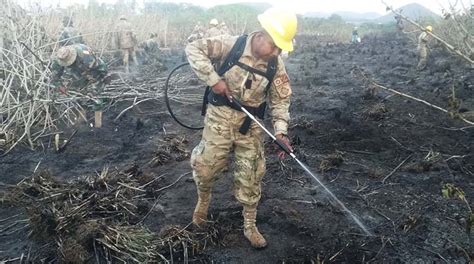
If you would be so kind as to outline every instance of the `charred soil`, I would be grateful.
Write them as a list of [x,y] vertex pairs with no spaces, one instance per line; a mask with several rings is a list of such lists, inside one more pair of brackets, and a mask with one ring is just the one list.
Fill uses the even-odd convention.
[[[470,67],[437,45],[433,44],[427,68],[423,71],[416,71],[416,45],[404,36],[384,35],[364,38],[360,44],[321,45],[311,37],[301,36],[297,41],[299,46],[286,63],[293,89],[290,135],[298,157],[312,168],[341,201],[361,219],[374,236],[366,237],[321,188],[291,160],[278,161],[270,141],[267,150],[267,173],[263,181],[263,193],[258,213],[257,224],[269,243],[268,249],[253,250],[243,236],[241,207],[232,194],[232,171],[223,174],[216,184],[210,209],[212,237],[194,250],[177,249],[163,254],[180,262],[186,257],[190,262],[241,263],[330,263],[467,263],[474,257],[473,234],[469,232],[469,204],[456,197],[442,196],[448,183],[461,189],[469,202],[474,195],[474,128],[441,112],[420,103],[382,91],[370,91],[353,71],[358,66],[380,84],[423,99],[444,108],[449,108],[448,102],[454,86],[456,97],[464,101],[455,111],[464,112],[474,109],[474,74]],[[195,186],[190,173],[189,154],[200,139],[200,132],[186,130],[176,125],[167,113],[162,101],[150,101],[132,109],[115,121],[115,117],[127,106],[114,105],[104,113],[103,129],[96,129],[82,124],[63,153],[55,152],[50,139],[44,141],[44,147],[33,151],[21,146],[0,159],[0,181],[6,186],[16,184],[26,177],[47,170],[61,181],[68,182],[79,176],[98,174],[106,168],[122,170],[134,165],[152,180],[160,177],[155,183],[157,189],[168,187],[149,196],[144,224],[151,231],[162,236],[179,227],[195,233],[189,225],[196,200]],[[0,207],[0,260],[13,259],[41,249],[42,243],[27,237],[32,224],[21,229],[21,224],[11,227],[12,219],[27,219],[24,208],[3,203]],[[174,55],[167,63],[170,70],[183,57]],[[75,129],[65,130],[65,138]]]

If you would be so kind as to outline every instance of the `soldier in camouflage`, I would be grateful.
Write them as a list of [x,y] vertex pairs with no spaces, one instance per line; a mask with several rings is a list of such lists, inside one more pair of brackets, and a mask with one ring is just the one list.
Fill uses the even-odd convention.
[[68,87],[85,88],[90,84],[103,83],[104,79],[107,75],[108,71],[106,64],[101,59],[97,57],[89,47],[83,44],[74,44],[59,49],[56,56],[53,61],[52,66],[53,77],[51,82],[63,92],[63,88]]
[[417,49],[419,54],[419,61],[417,66],[417,70],[421,70],[425,69],[427,61],[428,51],[428,42],[430,39],[430,35],[426,32],[432,32],[432,26],[427,26],[425,30],[419,35],[418,40],[418,45]]
[[117,46],[122,50],[123,62],[127,73],[130,71],[129,66],[129,58],[131,55],[134,65],[138,65],[136,53],[136,47],[138,43],[134,32],[131,24],[127,20],[125,16],[121,16],[118,24],[116,30],[116,38]]
[[[90,94],[95,97],[98,97],[103,90],[109,79],[107,66],[101,59],[97,57],[89,47],[83,44],[75,44],[60,48],[53,60],[51,68],[52,73],[51,84],[57,88],[59,93],[67,94],[67,89],[76,89],[81,90],[81,92]],[[101,116],[103,104],[102,99],[95,99],[94,101],[93,108],[96,113],[96,128],[101,126]],[[100,120],[97,120],[99,116],[100,116]]]
[[220,34],[223,35],[231,35],[230,31],[227,26],[225,22],[221,22],[219,26]]
[[60,46],[65,46],[75,44],[84,44],[84,42],[81,34],[74,27],[73,21],[71,17],[64,17],[63,20],[63,25],[64,27],[59,36],[58,41]]
[[204,34],[202,27],[200,22],[198,22],[195,26],[189,37],[187,39],[188,43],[191,42],[195,41],[195,40],[203,38]]
[[[238,38],[226,35],[198,40],[187,45],[186,52],[189,63],[199,78],[212,88],[212,93],[225,97],[230,101],[234,98],[238,98],[243,105],[250,107],[259,107],[263,102],[268,101],[276,137],[291,149],[287,136],[288,132],[289,112],[291,89],[284,64],[279,55],[282,50],[292,51],[292,40],[296,32],[296,16],[285,11],[271,8],[258,17],[263,29],[252,33],[246,39],[245,48],[239,61],[249,67],[265,72],[271,59],[277,58],[277,69],[272,81],[246,70],[242,67],[234,66],[220,77],[215,70],[213,63],[221,64],[228,55]],[[252,122],[247,133],[243,134],[238,131],[246,117],[245,113],[235,110],[227,105],[219,106],[210,103],[205,118],[205,124],[201,142],[192,150],[191,165],[193,169],[193,177],[197,187],[198,199],[193,215],[193,223],[198,226],[206,225],[212,188],[219,174],[226,170],[231,151],[235,153],[234,195],[243,206],[244,228],[244,234],[254,248],[264,248],[268,244],[256,226],[257,206],[261,196],[261,181],[265,173],[265,161],[263,141],[264,132],[256,123]],[[280,158],[285,155],[280,152]]]
[[213,37],[221,35],[221,32],[219,28],[218,29],[219,24],[217,19],[213,18],[213,20],[212,18],[209,24],[209,27],[204,36],[204,37],[209,38],[209,37]]

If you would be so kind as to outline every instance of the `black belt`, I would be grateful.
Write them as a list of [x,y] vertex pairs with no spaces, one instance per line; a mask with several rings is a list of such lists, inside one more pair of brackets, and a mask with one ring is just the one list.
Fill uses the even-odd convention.
[[[227,106],[235,110],[242,112],[241,108],[229,101],[227,97],[221,95],[215,94],[211,89],[208,94],[208,98],[207,98],[209,103],[215,106]],[[265,102],[256,107],[247,106],[243,105],[243,106],[249,113],[263,120],[264,116],[266,107],[266,102]],[[245,135],[250,128],[251,123],[252,119],[248,116],[247,116],[241,126],[239,130],[240,133]]]

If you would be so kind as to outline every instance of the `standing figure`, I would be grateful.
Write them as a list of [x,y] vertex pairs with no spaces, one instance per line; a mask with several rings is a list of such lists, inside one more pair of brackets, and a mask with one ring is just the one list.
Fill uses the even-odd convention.
[[432,32],[433,28],[430,25],[425,28],[425,30],[419,35],[418,40],[418,46],[417,48],[419,56],[419,61],[417,66],[417,70],[422,70],[426,68],[427,59],[428,53],[428,43],[430,39],[430,35],[426,32]]
[[[193,215],[193,223],[199,227],[206,224],[212,189],[220,173],[226,170],[230,158],[235,157],[234,186],[234,196],[243,205],[244,235],[253,247],[262,248],[267,246],[267,242],[256,226],[257,207],[261,196],[261,183],[265,172],[264,131],[233,103],[236,98],[250,112],[255,114],[259,119],[263,118],[267,101],[271,113],[275,137],[291,150],[288,136],[288,130],[290,98],[292,93],[288,75],[280,55],[282,50],[293,51],[292,41],[297,31],[297,16],[286,10],[272,8],[257,17],[262,28],[243,37],[226,35],[198,40],[188,44],[185,50],[189,63],[198,77],[210,87],[208,99],[209,103],[205,117],[205,125],[200,143],[192,150],[191,162],[193,177],[197,187],[198,199]],[[216,72],[213,63],[221,65]],[[284,152],[279,152],[280,159],[284,157]]]
[[221,33],[221,35],[231,35],[230,31],[229,31],[228,27],[227,27],[225,22],[221,22],[220,26],[219,24],[219,29]]
[[218,27],[219,23],[217,19],[213,18],[213,20],[212,18],[209,24],[209,27],[204,37],[209,38],[209,37],[213,37],[221,35],[221,32]]
[[187,39],[188,43],[195,41],[195,40],[203,38],[205,34],[203,31],[202,27],[200,22],[198,22],[195,26],[189,37]]
[[359,43],[360,41],[360,39],[358,33],[358,28],[356,27],[354,27],[352,32],[352,36],[351,41],[353,43]]
[[65,46],[75,44],[84,44],[84,42],[82,36],[76,29],[73,22],[72,17],[67,16],[63,18],[63,25],[64,27],[59,36],[58,41],[60,46]]
[[131,23],[126,20],[128,19],[124,16],[121,16],[118,24],[116,28],[116,39],[117,45],[122,52],[123,60],[123,64],[125,67],[127,73],[130,72],[129,62],[129,58],[131,55],[134,65],[138,65],[136,54],[137,39],[132,27]]

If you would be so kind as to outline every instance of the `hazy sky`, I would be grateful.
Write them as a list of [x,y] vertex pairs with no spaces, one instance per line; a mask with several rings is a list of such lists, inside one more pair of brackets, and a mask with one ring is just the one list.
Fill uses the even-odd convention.
[[[381,2],[381,0],[273,0],[269,1],[265,1],[277,6],[279,6],[291,9],[298,13],[313,12],[326,12],[343,11],[366,12],[376,12],[382,14],[386,14],[385,7]],[[453,3],[457,0],[386,0],[384,1],[396,8],[413,2],[421,4],[440,15],[442,7],[449,7],[449,2]],[[240,2],[253,2],[250,0],[174,0],[172,1],[161,1],[164,2],[185,2],[208,7],[221,4]],[[51,4],[55,6],[59,3],[61,6],[65,6],[78,3],[81,4],[87,4],[89,0],[18,0],[18,2],[26,3],[31,2],[40,2],[45,5]],[[97,0],[102,3],[115,3],[117,0]],[[470,0],[460,0],[468,6],[470,5]],[[147,0],[136,0],[142,3]],[[254,1],[257,2],[266,2],[264,1]]]

